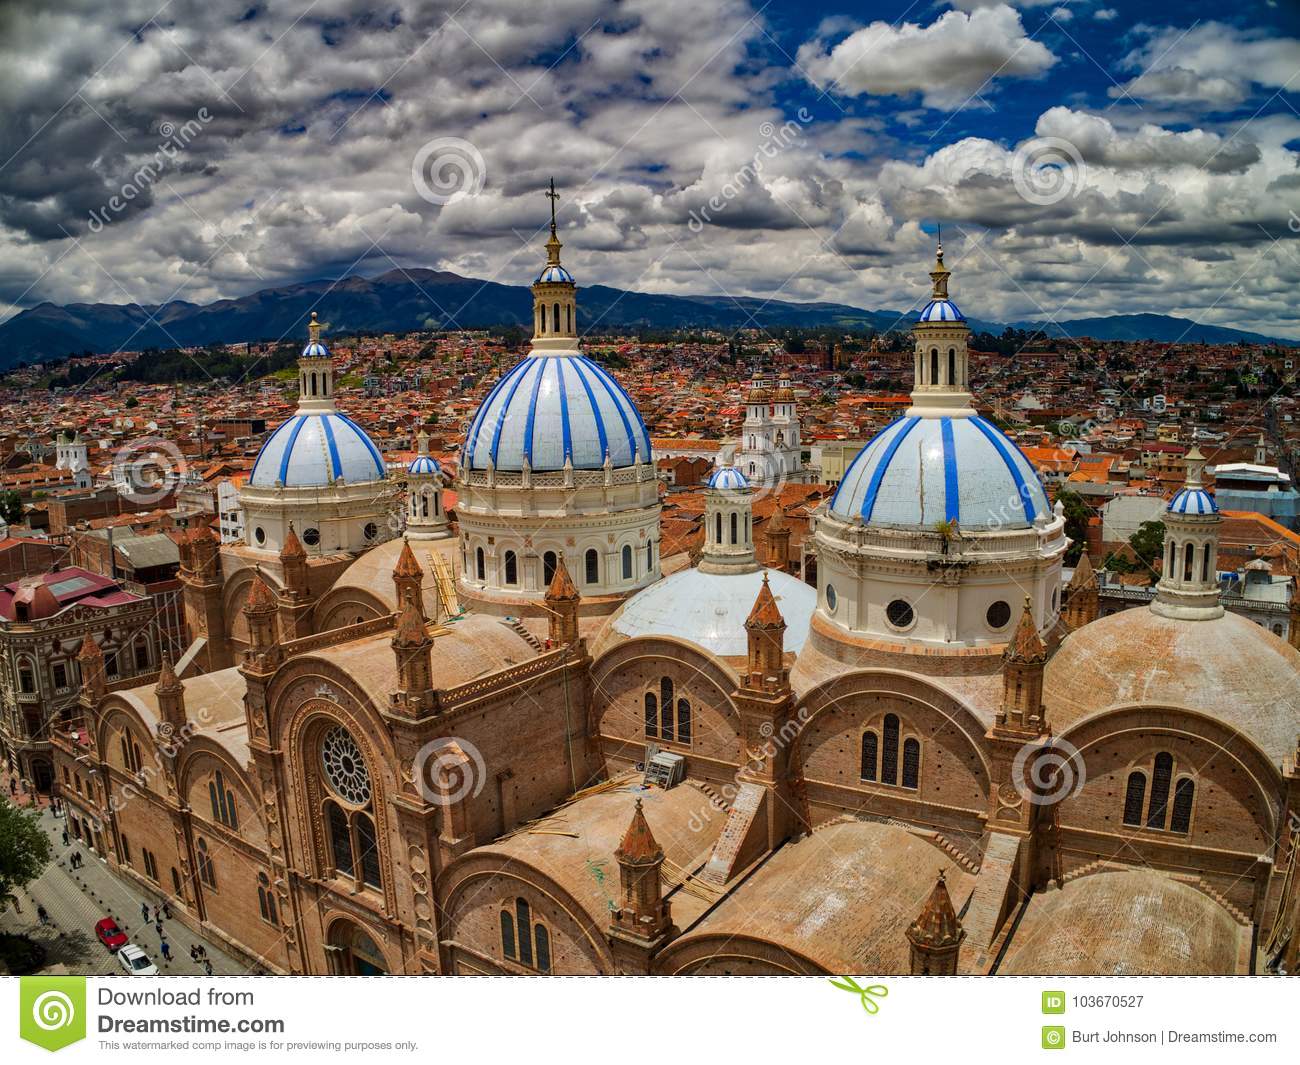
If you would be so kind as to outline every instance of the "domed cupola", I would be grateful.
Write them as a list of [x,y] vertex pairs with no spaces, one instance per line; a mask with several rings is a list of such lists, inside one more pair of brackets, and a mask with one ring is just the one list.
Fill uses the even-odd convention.
[[1185,485],[1171,501],[1164,516],[1165,538],[1162,572],[1150,610],[1165,617],[1183,620],[1206,620],[1220,617],[1225,613],[1219,599],[1220,588],[1217,567],[1218,537],[1222,519],[1214,500],[1203,488],[1202,477],[1206,459],[1194,445],[1185,457],[1187,472]]
[[1067,544],[1062,513],[1052,507],[1034,467],[1009,438],[974,410],[969,385],[968,325],[948,296],[949,274],[940,244],[931,277],[932,291],[926,314],[914,324],[914,387],[909,411],[878,434],[853,460],[830,502],[814,516],[822,616],[840,630],[930,647],[985,648],[991,653],[1009,638],[1025,592],[1030,592],[1032,617],[1041,632],[1054,624],[1060,605],[1060,566]]
[[752,508],[753,494],[744,475],[736,467],[724,466],[715,469],[706,483],[704,525],[705,540],[698,568],[704,573],[739,573],[759,569],[755,559],[752,532]]
[[440,463],[429,454],[429,437],[422,429],[417,436],[417,455],[407,467],[408,504],[406,527],[407,538],[411,540],[444,539],[451,535],[451,529],[443,504],[442,493],[444,476]]
[[296,413],[273,432],[260,449],[247,482],[240,491],[249,546],[278,554],[291,523],[299,530],[302,545],[312,554],[359,551],[391,536],[387,512],[391,493],[382,454],[364,430],[335,406],[333,358],[320,337],[322,327],[313,311],[309,325],[309,340],[299,359],[299,401]]
[[658,577],[658,489],[649,434],[635,404],[615,378],[581,351],[577,327],[576,284],[561,262],[555,205],[558,198],[553,182],[546,194],[551,200],[551,221],[546,263],[534,283],[534,336],[529,354],[497,381],[468,425],[457,470],[458,510],[463,550],[462,597],[479,609],[518,613],[544,609],[543,597],[561,556],[580,590],[586,612],[612,609],[618,599]]

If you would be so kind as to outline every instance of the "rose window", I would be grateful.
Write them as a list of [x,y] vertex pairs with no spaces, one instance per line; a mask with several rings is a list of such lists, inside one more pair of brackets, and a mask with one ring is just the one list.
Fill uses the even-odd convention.
[[349,732],[341,726],[334,726],[326,734],[322,743],[322,762],[327,783],[338,796],[354,806],[362,806],[368,803],[371,797],[371,781],[358,745]]

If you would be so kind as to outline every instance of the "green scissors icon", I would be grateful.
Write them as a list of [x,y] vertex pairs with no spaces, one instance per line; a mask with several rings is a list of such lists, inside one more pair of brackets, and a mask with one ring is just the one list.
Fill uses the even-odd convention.
[[870,1015],[879,1012],[880,1006],[874,999],[887,997],[889,991],[884,985],[872,984],[862,988],[852,977],[844,976],[839,979],[829,981],[833,986],[858,995],[862,1006]]

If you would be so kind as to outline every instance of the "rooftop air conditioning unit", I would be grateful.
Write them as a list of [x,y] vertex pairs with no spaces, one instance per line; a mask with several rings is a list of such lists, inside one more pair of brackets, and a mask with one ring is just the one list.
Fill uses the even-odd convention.
[[647,785],[657,785],[666,790],[680,783],[684,777],[685,767],[685,758],[681,755],[669,752],[657,752],[652,754],[648,753],[643,783]]

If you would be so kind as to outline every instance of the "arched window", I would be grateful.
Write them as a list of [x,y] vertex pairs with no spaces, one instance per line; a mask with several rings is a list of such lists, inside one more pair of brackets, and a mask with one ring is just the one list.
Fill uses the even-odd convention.
[[508,911],[503,909],[500,914],[500,926],[503,957],[513,960],[517,957],[513,916]]
[[950,348],[948,352],[948,383],[953,384],[957,383],[956,359],[956,354],[955,349]]
[[593,548],[589,548],[585,553],[584,558],[585,580],[587,584],[598,584],[600,579],[599,570],[599,556],[597,550]]
[[1208,542],[1203,549],[1202,575],[1201,577],[1202,581],[1210,581],[1210,575],[1211,551],[1211,546]]
[[518,576],[517,557],[514,551],[508,550],[504,553],[504,580],[506,585],[516,585],[518,582]]
[[259,911],[263,920],[273,925],[278,925],[275,897],[272,893],[269,880],[265,873],[258,872],[258,893]]
[[883,734],[883,747],[881,761],[881,782],[892,785],[897,784],[899,725],[899,718],[893,714],[887,714],[884,719]]
[[544,306],[539,306],[537,309],[537,331],[540,335],[545,332],[545,324],[546,318]]
[[877,781],[877,773],[878,738],[876,732],[868,730],[863,733],[861,741],[861,767],[860,778],[866,781]]
[[930,359],[930,384],[935,385],[939,384],[939,356],[938,349],[932,349]]
[[651,541],[646,544],[646,568],[647,574],[652,574],[654,569],[653,554],[653,542]]
[[1160,752],[1155,757],[1153,767],[1150,802],[1147,815],[1147,828],[1165,829],[1170,786],[1173,770],[1173,758],[1168,752]]
[[485,575],[486,571],[484,550],[480,547],[475,551],[476,567],[476,574],[477,578],[480,582],[485,581]]
[[199,837],[196,847],[196,862],[201,882],[211,889],[216,891],[217,885],[214,866],[205,840]]
[[903,748],[902,771],[902,784],[903,788],[919,789],[919,773],[920,745],[918,740],[914,738],[909,738],[904,741]]
[[375,832],[374,824],[369,815],[363,812],[354,813],[356,845],[360,860],[361,878],[363,883],[374,888],[382,888],[382,880],[380,868],[378,841]]
[[658,709],[656,697],[653,693],[647,692],[644,697],[644,718],[645,734],[649,737],[654,737],[658,735]]
[[662,677],[660,685],[660,737],[671,742],[674,738],[673,710],[674,704],[674,687],[672,679],[668,677]]
[[1184,581],[1189,582],[1193,579],[1194,569],[1194,546],[1190,542],[1185,545],[1184,576]]
[[142,634],[135,639],[134,648],[135,667],[137,671],[144,671],[150,666],[148,640],[146,636]]
[[622,578],[630,581],[633,577],[633,553],[630,545],[624,545],[621,552],[622,568]]
[[313,397],[317,395],[317,377],[315,372],[310,373],[310,392]]
[[554,577],[558,566],[558,560],[556,552],[552,551],[546,551],[543,556],[543,583],[548,589]]
[[730,541],[733,546],[738,543],[738,516],[734,511],[730,516]]
[[551,968],[549,934],[547,929],[539,923],[534,926],[535,943],[536,967],[539,972],[549,973]]
[[684,744],[690,744],[692,736],[692,720],[690,703],[684,699],[679,699],[677,705],[677,741]]
[[558,302],[553,304],[553,333],[560,333],[560,306]]
[[1170,831],[1184,834],[1189,832],[1194,801],[1195,785],[1192,779],[1184,776],[1177,781],[1175,788],[1170,825]]
[[1125,825],[1141,827],[1142,823],[1142,814],[1146,789],[1146,779],[1144,774],[1139,771],[1134,771],[1129,774],[1127,783],[1123,819]]
[[715,542],[720,546],[723,542],[723,526],[721,513],[715,514]]
[[430,493],[426,491],[420,493],[421,511],[421,517],[426,518],[430,517]]
[[532,925],[529,906],[525,899],[519,898],[516,902],[516,922],[518,930],[518,937],[519,959],[521,963],[531,966],[533,962],[533,952],[532,939],[530,932]]
[[233,829],[238,829],[238,822],[233,791],[225,787],[223,773],[218,769],[209,784],[209,792],[212,809],[213,819]]
[[573,306],[569,303],[566,307],[566,322],[567,326],[566,331],[571,334],[574,332],[573,321]]
[[350,828],[347,816],[339,805],[331,801],[326,801],[326,822],[331,850],[332,863],[336,872],[345,877],[355,876],[355,867]]

